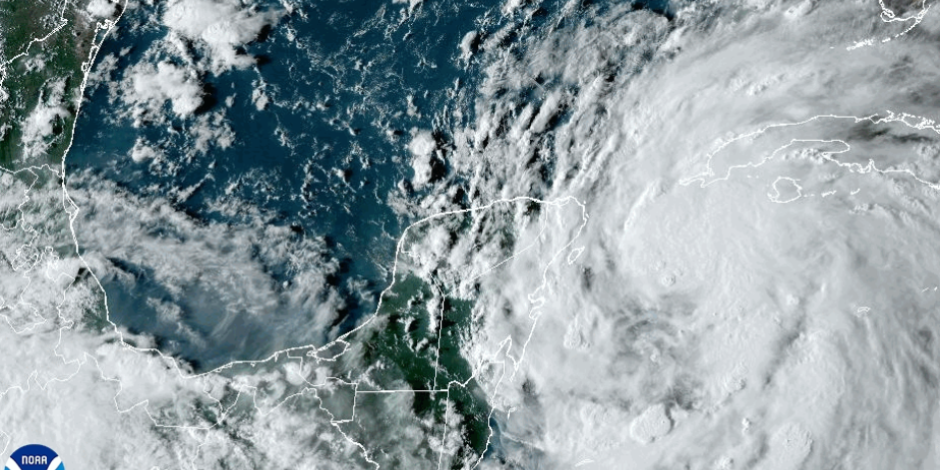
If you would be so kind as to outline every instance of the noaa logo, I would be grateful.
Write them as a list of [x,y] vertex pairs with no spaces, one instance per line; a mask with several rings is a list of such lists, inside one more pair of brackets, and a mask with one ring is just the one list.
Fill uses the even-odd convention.
[[43,445],[31,444],[19,448],[13,453],[6,463],[5,470],[64,470],[65,468],[61,461],[60,457],[51,449]]

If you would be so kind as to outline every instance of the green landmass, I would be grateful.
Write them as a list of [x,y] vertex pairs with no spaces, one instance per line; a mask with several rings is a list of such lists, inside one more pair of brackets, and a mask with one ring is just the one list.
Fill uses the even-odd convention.
[[[382,366],[371,370],[370,377],[380,389],[397,389],[402,384],[415,391],[439,390],[433,393],[419,392],[413,394],[412,411],[418,419],[432,419],[436,429],[444,430],[449,404],[450,412],[460,416],[460,426],[446,431],[460,433],[464,446],[458,450],[451,463],[451,468],[461,468],[474,462],[484,453],[490,434],[488,423],[490,410],[479,384],[474,378],[471,366],[461,354],[460,341],[468,335],[471,324],[473,302],[449,296],[445,291],[436,293],[426,281],[412,274],[400,274],[395,284],[384,297],[384,301],[378,313],[379,321],[374,328],[368,328],[354,340],[363,345],[363,357],[365,364]],[[436,317],[433,321],[427,304],[433,300],[438,303],[432,308]]]
[[[22,168],[46,164],[60,164],[71,141],[73,125],[81,99],[81,89],[84,73],[82,64],[89,60],[104,37],[98,34],[98,25],[110,19],[94,18],[86,11],[89,0],[0,0],[0,130],[0,167],[15,171]],[[25,131],[26,121],[40,107],[53,108],[56,112],[48,114],[52,132],[28,135]]]

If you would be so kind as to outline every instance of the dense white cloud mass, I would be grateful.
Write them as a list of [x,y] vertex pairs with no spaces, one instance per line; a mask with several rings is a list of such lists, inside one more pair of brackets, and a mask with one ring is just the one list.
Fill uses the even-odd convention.
[[23,131],[22,143],[24,147],[24,158],[29,159],[45,154],[50,144],[49,139],[54,133],[56,125],[63,126],[64,120],[72,114],[66,109],[65,85],[64,80],[58,80],[46,88],[35,108],[30,112],[22,126]]
[[[198,224],[161,201],[143,201],[89,175],[73,175],[68,199],[56,183],[57,172],[47,168],[4,175],[0,214],[4,219],[1,312],[9,326],[2,329],[4,357],[14,358],[15,367],[3,369],[4,390],[0,397],[8,448],[39,440],[53,447],[73,466],[153,465],[189,469],[245,467],[286,468],[371,468],[380,462],[387,467],[432,468],[461,459],[466,467],[480,458],[464,447],[467,420],[448,397],[466,387],[441,371],[442,418],[413,415],[416,395],[385,357],[375,357],[367,345],[387,344],[393,351],[401,341],[416,354],[432,346],[388,335],[398,309],[384,310],[343,342],[321,350],[302,346],[254,363],[236,363],[196,376],[189,365],[156,352],[157,339],[113,326],[104,307],[103,292],[88,269],[103,279],[115,277],[132,284],[144,281],[119,267],[134,265],[171,293],[170,299],[147,302],[158,311],[157,322],[173,322],[183,331],[188,327],[174,293],[197,286],[229,303],[213,306],[223,312],[245,310],[279,327],[276,337],[289,338],[294,331],[325,332],[339,308],[323,277],[333,266],[322,257],[318,240],[297,240],[263,220],[241,227]],[[494,239],[500,234],[518,240],[523,252],[560,261],[557,248],[537,241],[551,225],[583,226],[583,213],[573,201],[545,205],[541,215],[526,214],[526,198],[472,211],[430,219],[408,230],[398,270],[452,283],[466,274],[479,279],[497,267],[491,264],[467,266],[474,251],[471,240]],[[285,259],[293,261],[291,286],[279,291],[272,288],[265,263]],[[487,255],[474,261],[501,263],[512,259],[511,243],[487,248]],[[459,249],[448,253],[439,236],[448,229],[467,234]],[[419,312],[440,325],[441,298],[433,295]],[[298,324],[272,319],[280,302],[289,305]],[[76,257],[69,227],[75,227],[85,260]],[[517,235],[507,235],[514,219],[526,223]],[[389,293],[385,300],[393,303],[408,290]],[[252,335],[243,322],[238,331]],[[472,379],[465,375],[456,377],[460,383]],[[308,311],[314,318],[296,316]],[[88,429],[108,429],[89,434]]]
[[189,39],[205,45],[211,54],[212,68],[218,73],[226,69],[250,67],[256,60],[250,55],[237,53],[236,48],[254,40],[265,26],[269,26],[276,22],[285,12],[278,10],[259,11],[256,7],[247,6],[239,0],[172,0],[168,4],[162,21],[174,31]]
[[[501,424],[501,451],[514,465],[547,468],[674,468],[767,469],[828,468],[842,464],[857,468],[936,468],[938,408],[937,287],[940,262],[936,254],[940,132],[937,123],[936,62],[937,17],[913,7],[892,17],[871,2],[767,3],[738,5],[692,5],[670,21],[660,16],[613,7],[587,19],[565,18],[566,26],[528,42],[525,54],[493,52],[473,125],[456,136],[457,150],[448,160],[471,181],[471,193],[480,201],[527,192],[551,199],[572,194],[585,202],[590,216],[573,263],[548,264],[543,299],[529,294],[539,287],[545,258],[523,255],[483,280],[476,308],[482,320],[465,352],[481,377]],[[572,238],[570,226],[562,225],[543,234],[544,243],[563,244]],[[538,318],[521,363],[515,348],[534,322]],[[524,99],[536,77],[541,85],[537,102]]]
[[[8,362],[0,374],[0,413],[4,417],[0,432],[4,452],[37,440],[56,449],[69,465],[81,468],[146,467],[195,469],[218,468],[314,468],[337,469],[364,464],[362,447],[346,436],[330,414],[344,409],[330,397],[339,395],[311,348],[282,353],[255,364],[234,364],[210,373],[195,376],[188,365],[157,353],[154,338],[133,334],[109,322],[101,288],[76,254],[69,226],[78,209],[57,184],[58,173],[48,167],[0,174],[0,242],[0,319],[0,352]],[[77,190],[72,193],[84,205],[81,226],[91,235],[83,251],[94,271],[108,276],[108,270],[95,246],[93,235],[102,236],[99,224],[115,222],[107,217],[118,216],[134,237],[111,247],[110,257],[127,248],[140,252],[132,260],[146,265],[152,247],[164,244],[162,254],[177,252],[192,263],[163,259],[174,267],[160,275],[165,282],[195,282],[192,277],[259,276],[251,261],[234,252],[227,272],[215,274],[208,271],[218,259],[206,260],[208,250],[242,249],[229,236],[212,227],[200,228],[156,202],[147,212],[130,208],[131,201],[112,186],[90,184],[98,201],[111,209],[102,213]],[[322,289],[322,279],[309,279],[317,274],[316,263],[301,253],[264,253],[259,256],[292,257],[306,269],[295,278],[296,288],[286,295],[295,306],[316,311],[308,289]],[[161,220],[162,226],[177,231],[173,242],[146,232],[148,221]],[[267,228],[268,250],[290,249],[276,241],[281,235]],[[250,279],[243,287],[245,295],[269,295],[254,290]],[[169,303],[164,321],[178,321]],[[153,266],[153,272],[161,272],[167,266]],[[315,253],[316,246],[299,247]]]
[[[285,226],[273,225],[269,219],[259,215],[242,225],[212,224],[201,223],[178,211],[164,200],[146,201],[123,192],[113,185],[76,175],[72,181],[93,190],[72,190],[72,197],[83,210],[75,223],[79,243],[89,252],[86,256],[100,275],[127,284],[129,289],[140,290],[134,278],[140,272],[152,273],[147,276],[172,303],[185,305],[188,317],[215,318],[211,335],[236,336],[246,322],[268,325],[276,346],[283,347],[283,342],[323,342],[343,303],[326,279],[338,269],[338,261],[326,257],[324,243],[321,239],[300,237]],[[285,279],[278,279],[271,272],[284,271]],[[170,318],[185,330],[185,321]],[[193,293],[202,301],[192,302]]]
[[[255,212],[237,224],[201,223],[176,210],[168,199],[136,197],[90,174],[70,175],[72,199],[63,199],[54,170],[45,169],[0,176],[0,277],[1,353],[16,360],[1,373],[0,408],[8,448],[39,434],[79,467],[282,468],[662,468],[795,470],[800,468],[925,469],[938,468],[940,258],[937,253],[940,162],[936,44],[940,34],[937,12],[873,1],[694,3],[669,18],[629,6],[578,7],[548,14],[545,31],[528,35],[515,21],[494,34],[471,36],[455,52],[455,62],[486,67],[479,89],[461,94],[475,106],[474,120],[464,128],[414,132],[409,146],[420,202],[396,207],[430,216],[405,230],[382,308],[336,343],[286,350],[258,363],[236,363],[196,376],[183,361],[156,353],[157,340],[109,324],[95,277],[133,289],[149,284],[162,293],[146,301],[160,321],[197,346],[225,337],[240,321],[270,323],[270,337],[318,345],[330,340],[343,301],[327,280],[339,265],[325,254],[325,241],[297,236]],[[223,68],[244,66],[233,50],[277,17],[233,2],[171,1],[163,20],[181,36],[212,49]],[[157,81],[161,66],[140,63],[124,84],[125,99],[146,111],[170,104],[177,116],[208,129],[224,128],[224,114],[194,115],[204,62],[168,63],[157,89],[136,90],[133,77]],[[187,328],[193,290],[220,315],[209,334]],[[508,0],[502,9],[506,16],[532,17],[538,5]],[[141,140],[132,153],[140,161],[161,159],[156,148]],[[78,442],[89,423],[113,430]],[[431,168],[442,156],[446,138],[448,175]],[[69,229],[74,228],[88,265],[77,258]],[[489,452],[485,460],[469,442],[482,436]],[[476,209],[458,208],[458,185]],[[506,48],[504,38],[518,32],[523,43]],[[79,402],[79,413],[62,412],[68,400]],[[431,372],[415,377],[402,363]],[[23,410],[45,410],[40,422]],[[449,313],[468,311],[465,325]],[[435,123],[452,122],[442,110]]]
[[110,0],[92,0],[88,2],[86,9],[91,15],[103,18],[109,18],[115,14],[117,10],[117,4]]
[[124,91],[125,101],[134,107],[133,115],[138,124],[143,114],[148,111],[160,113],[165,102],[170,102],[173,113],[177,116],[182,118],[191,117],[202,103],[203,99],[202,85],[195,71],[185,69],[168,62],[159,62],[155,66],[149,63],[141,63],[131,71],[129,87]]
[[412,155],[411,165],[414,172],[414,176],[411,181],[416,188],[422,188],[431,181],[434,176],[434,166],[440,164],[435,159],[435,150],[437,150],[437,144],[432,134],[427,131],[416,131],[409,144],[408,149]]

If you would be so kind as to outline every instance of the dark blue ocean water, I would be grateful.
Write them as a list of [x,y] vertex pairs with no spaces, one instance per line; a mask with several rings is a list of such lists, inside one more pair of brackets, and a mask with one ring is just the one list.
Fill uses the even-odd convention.
[[[514,21],[525,34],[536,34],[565,1],[543,2],[541,14],[504,16],[499,2],[425,1],[409,11],[409,5],[382,0],[306,1],[242,51],[259,58],[257,68],[202,75],[206,100],[199,114],[221,111],[228,96],[235,99],[225,116],[237,139],[230,148],[211,147],[207,153],[186,157],[193,144],[192,119],[172,119],[170,125],[145,125],[134,129],[129,119],[114,119],[121,100],[110,104],[106,85],[88,91],[67,162],[67,172],[91,172],[145,198],[162,197],[176,189],[202,184],[188,199],[173,201],[175,207],[201,223],[243,224],[241,217],[215,211],[211,205],[227,192],[272,217],[276,224],[292,227],[298,236],[322,238],[342,267],[333,282],[346,300],[339,331],[350,328],[362,315],[373,312],[378,294],[386,285],[397,239],[410,220],[399,215],[387,204],[398,183],[411,177],[407,146],[412,128],[433,130],[446,141],[450,130],[473,120],[472,91],[481,78],[481,62],[472,62],[466,69],[458,59],[460,41],[467,32],[491,33]],[[186,305],[188,326],[206,335],[198,346],[171,328],[160,327],[145,298],[167,296],[142,267],[121,266],[121,260],[113,260],[118,267],[133,273],[137,281],[132,286],[105,278],[112,320],[135,331],[150,333],[201,369],[212,368],[234,359],[261,358],[277,348],[305,343],[317,336],[304,331],[291,338],[273,338],[269,325],[244,317],[239,332],[213,336],[211,295]],[[151,60],[181,61],[177,56],[152,51],[168,32],[155,20],[157,7],[142,6],[125,14],[117,33],[105,42],[98,60],[112,53],[119,61],[111,79],[119,82],[150,50]],[[175,165],[156,168],[130,160],[129,154],[137,138],[158,144]],[[274,103],[258,111],[250,98],[256,82],[264,81]],[[289,281],[291,274],[279,264],[265,268],[274,281]],[[500,46],[514,54],[524,52],[511,34]],[[666,2],[650,2],[635,5],[669,13]],[[462,119],[439,111],[461,109]],[[279,2],[270,1],[258,8],[279,8]],[[408,96],[419,112],[408,114]]]
[[[402,220],[387,204],[389,195],[400,181],[411,177],[406,146],[411,128],[432,129],[435,111],[444,106],[456,80],[473,81],[455,60],[462,35],[479,27],[478,19],[492,7],[473,3],[424,4],[407,15],[408,7],[383,0],[308,3],[270,29],[243,51],[259,58],[257,68],[201,76],[207,97],[200,114],[221,110],[227,96],[236,96],[226,115],[237,141],[228,149],[213,147],[205,154],[186,159],[186,150],[193,145],[191,120],[173,119],[171,126],[132,126],[129,119],[114,119],[116,104],[109,103],[106,85],[90,90],[77,126],[73,148],[67,159],[67,172],[89,171],[143,197],[161,197],[174,189],[203,183],[192,196],[173,205],[200,222],[236,224],[244,222],[210,208],[234,182],[239,182],[234,195],[306,237],[324,237],[333,257],[342,261],[337,286],[346,297],[345,325],[374,310],[377,294],[385,287],[396,241],[408,220]],[[230,360],[262,357],[275,345],[261,334],[253,344],[239,344],[233,339],[209,338],[209,345],[198,347],[153,321],[154,312],[142,301],[148,296],[161,298],[160,288],[144,273],[136,273],[137,282],[132,286],[106,280],[113,321],[179,345],[175,352],[208,369]],[[167,32],[153,21],[154,8],[142,7],[124,16],[118,34],[106,41],[99,58],[112,54],[120,58],[112,79],[120,81]],[[130,152],[139,136],[157,144],[178,167],[174,172],[130,160]],[[260,112],[250,100],[254,81],[264,80],[274,102]],[[290,276],[277,266],[270,266],[269,274],[280,282]],[[421,114],[412,116],[406,112],[409,94]],[[191,324],[201,332],[212,329],[196,319],[193,311]],[[364,296],[352,285],[351,281],[363,281],[368,287]],[[264,326],[245,323],[245,333]],[[173,55],[159,55],[155,58],[179,62]],[[289,147],[280,144],[282,135],[291,141]],[[260,8],[278,8],[278,1]],[[298,40],[288,40],[289,29]],[[310,336],[298,335],[297,342]]]
[[[481,81],[488,51],[477,54],[467,67],[459,60],[461,39],[473,30],[485,37],[511,23],[517,26],[496,45],[502,54],[523,55],[527,37],[578,23],[553,13],[572,2],[557,0],[540,3],[540,11],[506,16],[501,12],[502,2],[425,1],[414,8],[384,0],[354,0],[304,3],[243,50],[259,59],[256,68],[201,74],[206,99],[196,118],[223,111],[236,139],[229,149],[211,145],[206,153],[192,154],[194,119],[171,118],[168,124],[135,126],[122,115],[122,101],[110,102],[107,83],[88,90],[65,167],[69,174],[92,173],[92,177],[73,178],[69,184],[91,190],[105,179],[144,200],[168,198],[175,208],[203,226],[245,227],[248,219],[243,214],[217,211],[218,202],[237,200],[265,214],[276,225],[290,227],[295,236],[324,240],[327,258],[339,261],[339,270],[327,282],[344,298],[344,306],[331,332],[278,329],[278,323],[305,317],[305,312],[278,311],[262,317],[246,313],[227,318],[219,306],[219,295],[199,285],[187,287],[183,300],[158,282],[152,266],[137,266],[117,255],[109,259],[115,269],[131,276],[103,276],[112,321],[135,332],[153,335],[162,349],[190,362],[196,371],[211,370],[233,360],[260,359],[281,348],[327,341],[375,310],[379,293],[387,286],[397,240],[411,219],[389,205],[390,195],[397,194],[413,205],[423,193],[398,187],[412,176],[407,147],[412,129],[432,130],[443,143],[474,120],[474,92]],[[117,33],[105,42],[98,61],[111,54],[119,59],[111,79],[119,84],[141,60],[181,62],[173,53],[157,52],[167,30],[154,20],[156,7],[143,6],[126,14]],[[498,414],[491,418],[481,395],[468,394],[457,408],[473,415],[493,433],[485,452],[488,458],[501,462],[515,444],[502,442]],[[141,137],[166,152],[167,162],[156,166],[131,160],[130,151]],[[160,318],[148,298],[176,302],[183,310],[181,321],[198,339]],[[284,262],[265,262],[265,273],[274,284],[289,283],[294,275]],[[250,97],[260,81],[274,101],[265,109],[257,110]],[[671,16],[667,2],[633,4]],[[524,460],[538,468],[541,453],[534,449],[523,449]],[[581,8],[601,11],[610,3],[585,1]],[[456,346],[449,362],[469,368]],[[199,187],[187,198],[172,199],[181,188]],[[451,175],[446,184],[462,185],[460,176]],[[281,3],[272,0],[259,8],[277,8]],[[525,94],[512,99],[524,103],[530,98]],[[221,330],[216,326],[226,320],[231,326]],[[158,227],[146,236],[162,236]],[[533,88],[531,100],[541,99]],[[409,113],[409,100],[418,112]],[[198,48],[188,51],[198,58]]]

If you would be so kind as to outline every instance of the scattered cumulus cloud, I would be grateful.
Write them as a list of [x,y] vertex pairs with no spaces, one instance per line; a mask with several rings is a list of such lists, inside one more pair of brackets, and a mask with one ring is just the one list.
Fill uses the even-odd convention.
[[149,144],[143,139],[138,138],[135,144],[131,151],[131,157],[133,161],[138,163],[150,160],[161,158],[163,156],[163,152],[159,149]]
[[434,176],[434,166],[441,164],[435,160],[435,152],[437,149],[437,143],[430,131],[423,130],[421,131],[415,131],[411,141],[408,145],[408,149],[412,155],[411,165],[414,172],[414,176],[411,181],[416,188],[421,188],[431,182]]
[[184,118],[192,117],[203,101],[203,94],[202,87],[197,74],[194,70],[181,67],[167,61],[163,61],[154,65],[146,62],[138,64],[129,71],[130,78],[128,86],[124,91],[124,100],[134,108],[131,113],[135,120],[135,125],[139,126],[146,115],[160,112],[164,104],[169,102],[173,112],[177,117]]
[[273,25],[286,11],[275,9],[261,11],[256,7],[248,6],[237,0],[172,0],[168,5],[163,16],[163,23],[179,34],[206,47],[211,56],[212,68],[216,73],[233,68],[247,68],[255,63],[254,57],[243,53],[239,53],[236,49],[256,39],[264,27]]
[[23,131],[22,143],[24,147],[24,158],[30,159],[45,154],[51,144],[50,139],[55,133],[55,126],[63,127],[65,124],[64,120],[72,115],[66,108],[65,97],[65,80],[58,80],[45,89],[39,102],[26,118],[22,127]]

